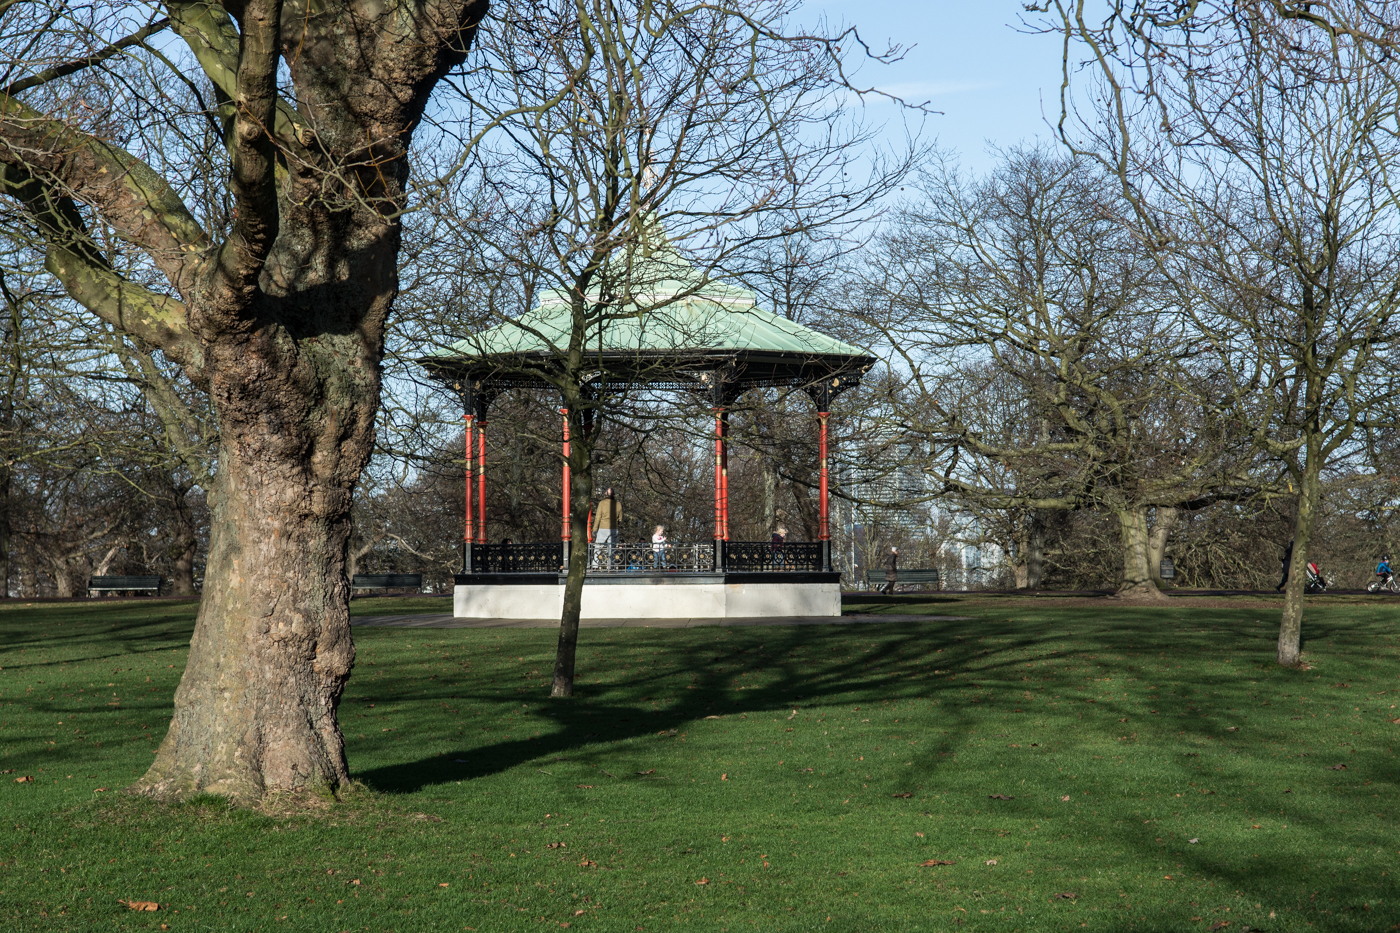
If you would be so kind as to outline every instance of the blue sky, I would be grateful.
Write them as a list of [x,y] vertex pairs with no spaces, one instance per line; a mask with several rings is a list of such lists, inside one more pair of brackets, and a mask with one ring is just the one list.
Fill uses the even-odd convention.
[[[878,86],[911,100],[924,101],[943,114],[929,117],[924,132],[936,137],[941,147],[957,152],[963,166],[980,172],[988,166],[987,142],[1006,146],[1038,139],[1053,142],[1053,123],[1058,118],[1061,46],[1054,36],[1026,35],[1015,30],[1023,6],[1019,0],[974,0],[970,2],[910,2],[906,0],[809,0],[797,14],[803,20],[824,14],[834,23],[856,25],[871,48],[884,48],[891,40],[910,48],[903,61],[891,66],[866,65],[857,83]],[[894,116],[893,107],[871,105],[868,116],[881,123]]]

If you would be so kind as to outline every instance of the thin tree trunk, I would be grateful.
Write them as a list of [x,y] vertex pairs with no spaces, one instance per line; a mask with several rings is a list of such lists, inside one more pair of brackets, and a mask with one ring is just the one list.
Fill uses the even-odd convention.
[[1286,587],[1277,648],[1277,659],[1280,666],[1295,667],[1301,662],[1301,628],[1307,581],[1306,570],[1320,492],[1321,457],[1318,450],[1319,440],[1315,433],[1310,433],[1306,441],[1306,459],[1304,463],[1297,504],[1291,568]]
[[570,433],[573,438],[570,461],[571,484],[570,520],[572,536],[551,692],[553,698],[567,698],[573,696],[582,593],[587,569],[589,534],[588,515],[593,493],[592,477],[586,442],[589,435],[580,419],[573,418],[571,412]]
[[1117,514],[1120,523],[1123,559],[1122,578],[1116,595],[1120,598],[1136,601],[1150,602],[1161,601],[1167,598],[1152,581],[1148,566],[1148,532],[1145,506],[1121,508]]

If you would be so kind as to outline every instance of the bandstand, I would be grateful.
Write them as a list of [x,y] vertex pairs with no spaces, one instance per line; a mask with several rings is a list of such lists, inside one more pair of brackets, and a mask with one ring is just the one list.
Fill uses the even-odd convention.
[[[590,547],[581,618],[701,619],[840,615],[840,575],[832,570],[829,513],[828,430],[831,398],[857,385],[874,360],[867,352],[760,308],[753,292],[718,282],[700,283],[692,268],[672,254],[650,260],[665,270],[647,287],[648,301],[657,311],[612,319],[585,341],[594,392],[618,386],[669,390],[706,400],[714,417],[714,539],[672,543],[659,567],[650,542],[620,543],[614,549]],[[562,533],[558,541],[502,544],[487,541],[484,510],[488,475],[484,440],[491,402],[505,389],[548,387],[536,374],[556,363],[572,322],[568,294],[548,293],[530,313],[423,358],[420,362],[461,397],[465,406],[466,503],[461,572],[455,578],[454,615],[464,618],[542,619],[560,617],[571,541],[568,418],[565,409],[560,440],[565,458],[561,479]],[[727,457],[729,412],[744,392],[761,386],[800,389],[812,399],[818,446],[818,541],[783,543],[734,541],[730,537]]]

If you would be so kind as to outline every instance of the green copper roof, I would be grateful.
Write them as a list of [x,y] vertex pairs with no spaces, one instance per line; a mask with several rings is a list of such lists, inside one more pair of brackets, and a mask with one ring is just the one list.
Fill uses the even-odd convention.
[[[793,360],[844,357],[852,362],[870,359],[870,353],[758,307],[755,292],[717,281],[707,281],[663,240],[662,245],[638,259],[626,273],[612,275],[621,281],[615,291],[627,297],[617,303],[614,316],[594,324],[584,337],[586,352],[614,358],[630,356],[697,358],[731,354],[787,357]],[[509,321],[426,355],[424,362],[503,363],[503,358],[552,356],[568,349],[571,318],[569,294],[561,289],[545,293],[536,307],[514,321]]]

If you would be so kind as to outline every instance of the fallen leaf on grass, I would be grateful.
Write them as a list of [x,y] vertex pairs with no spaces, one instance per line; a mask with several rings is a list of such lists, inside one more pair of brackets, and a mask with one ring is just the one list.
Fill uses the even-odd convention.
[[1200,841],[1199,840],[1198,838],[1193,838],[1189,840],[1188,841],[1189,844],[1196,844]]
[[803,769],[799,769],[797,773],[813,773],[815,769],[811,768],[807,768]]
[[1327,770],[1346,770],[1347,766],[1344,764],[1339,764],[1327,767]]
[[1062,795],[1060,799],[1063,802],[1067,802],[1071,799],[1070,795]]
[[583,789],[592,789],[594,785],[579,784],[575,787]]
[[19,777],[15,778],[15,784],[33,784],[35,779],[26,774],[24,777]]
[[586,859],[582,859],[579,864],[580,867],[596,867],[596,862],[592,860]]
[[98,793],[107,792],[109,788],[103,787],[97,788],[93,792]]
[[567,848],[567,844],[561,841],[547,844],[544,848],[551,849]]
[[648,769],[650,770],[636,772],[637,775],[641,776],[654,774],[656,769]]
[[132,910],[141,911],[157,911],[159,907],[158,903],[147,901],[130,901],[118,899],[118,903],[122,904]]
[[728,779],[727,773],[721,775],[721,781],[727,781]]
[[892,797],[897,798],[912,798],[913,795],[912,792],[901,792],[892,794]]
[[1050,899],[1076,899],[1078,895],[1074,892],[1059,892],[1052,895]]
[[999,863],[997,859],[991,859],[984,862],[988,866],[995,866]]
[[944,865],[951,865],[955,864],[955,860],[931,859],[921,863],[920,867],[930,867]]
[[352,886],[361,886],[361,879],[353,879],[346,883]]
[[1235,726],[1231,726],[1233,727],[1228,727],[1227,731],[1230,732],[1235,732],[1239,731],[1239,727]]
[[1008,800],[1014,799],[1014,796],[1010,795],[998,794],[989,795],[989,799]]
[[717,715],[709,715],[703,718],[706,720],[717,720],[723,717]]
[[439,882],[438,887],[443,888],[445,888],[449,887],[449,883],[440,883]]
[[15,769],[3,769],[5,770],[0,770],[0,774],[8,774],[13,773]]
[[697,885],[706,885],[710,883],[708,878],[703,877],[694,883]]
[[584,915],[587,911],[580,909],[575,911],[573,915],[575,917]]

